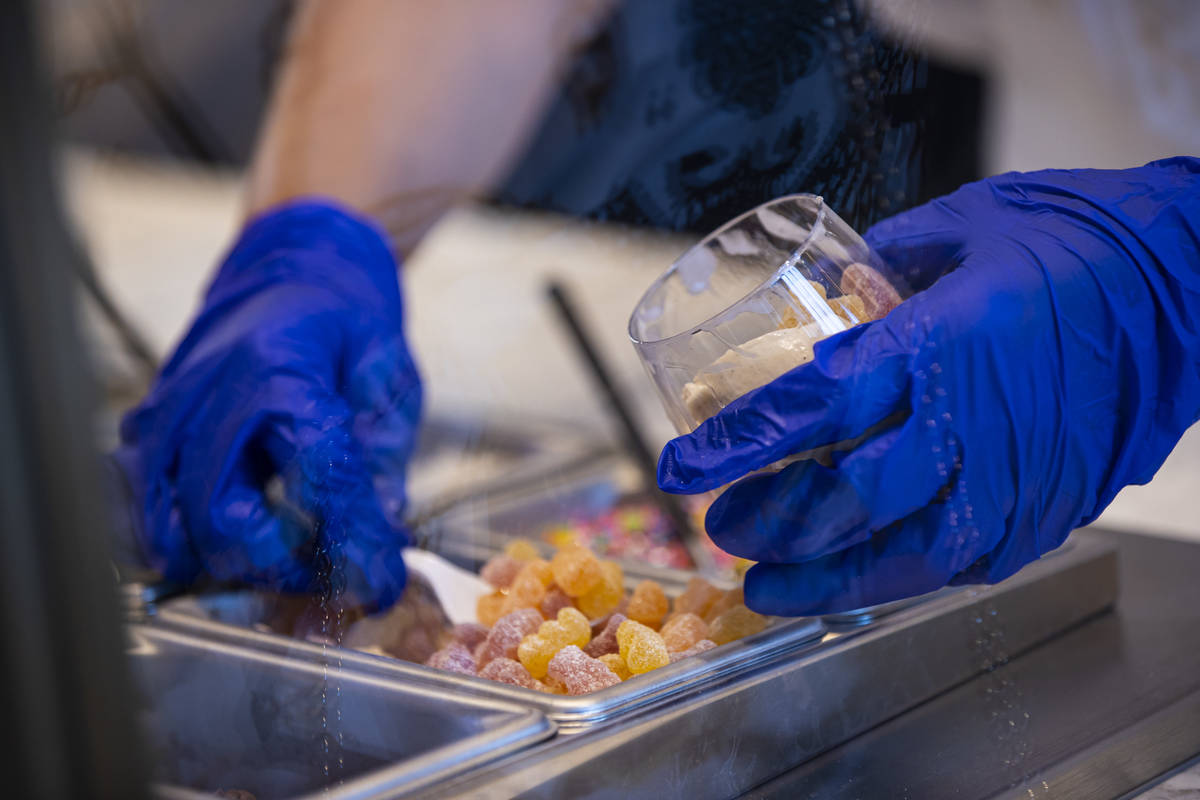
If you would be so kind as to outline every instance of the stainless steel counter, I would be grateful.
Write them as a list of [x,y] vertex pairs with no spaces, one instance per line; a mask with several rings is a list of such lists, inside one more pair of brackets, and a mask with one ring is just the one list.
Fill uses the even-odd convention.
[[1200,544],[1116,533],[1110,537],[1119,547],[1121,593],[1114,613],[1100,616],[759,787],[746,796],[755,798],[982,798],[1123,798],[1144,793],[1177,766],[1200,754]]

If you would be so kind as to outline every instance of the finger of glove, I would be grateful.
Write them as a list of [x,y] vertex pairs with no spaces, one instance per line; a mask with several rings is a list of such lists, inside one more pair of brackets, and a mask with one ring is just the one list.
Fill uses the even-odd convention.
[[421,382],[415,366],[402,338],[398,334],[385,342],[370,346],[351,368],[346,391],[346,400],[353,415],[353,429],[355,437],[361,444],[368,468],[373,475],[401,476],[414,449],[422,403]]
[[958,208],[964,196],[957,192],[880,221],[870,228],[863,237],[866,242],[896,276],[914,293],[927,289],[939,278],[959,266],[963,258],[969,230],[967,220]]
[[705,525],[714,542],[725,551],[757,562],[792,563],[815,559],[863,542],[875,532],[914,513],[932,501],[950,478],[944,467],[952,455],[925,431],[919,420],[912,418],[903,426],[872,436],[831,469],[811,460],[793,464],[777,474],[751,477],[731,486],[709,509]]
[[[796,564],[759,563],[748,571],[745,582],[745,599],[748,606],[761,613],[789,616],[805,616],[844,612],[924,594],[945,587],[958,571],[988,551],[990,538],[957,531],[945,505],[931,504],[915,514],[877,533],[864,542],[815,560]],[[958,532],[966,534],[962,543],[958,541]]]
[[856,438],[897,411],[907,409],[912,355],[913,327],[902,305],[885,319],[861,325],[815,344],[814,360],[739,398],[692,431],[667,443],[658,462],[658,484],[666,492],[695,493],[714,489],[786,457]]

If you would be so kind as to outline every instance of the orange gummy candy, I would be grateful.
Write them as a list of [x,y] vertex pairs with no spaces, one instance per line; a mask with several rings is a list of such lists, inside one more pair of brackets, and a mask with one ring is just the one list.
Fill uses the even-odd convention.
[[597,619],[613,612],[624,599],[623,572],[619,564],[613,561],[600,561],[601,578],[592,588],[578,597],[577,604],[580,610],[590,619]]
[[660,584],[652,580],[643,580],[635,589],[630,599],[626,613],[629,618],[653,628],[658,628],[669,609],[669,602]]
[[670,662],[668,650],[662,638],[655,630],[633,620],[627,620],[618,627],[617,636],[620,655],[633,675],[642,674],[666,665]]
[[674,599],[674,613],[692,613],[702,617],[712,605],[722,595],[722,591],[703,578],[697,576],[690,579],[683,593]]
[[709,627],[709,639],[720,645],[745,637],[763,630],[769,622],[768,618],[753,611],[743,605],[737,605],[725,611],[715,618]]
[[508,588],[506,611],[511,611],[521,608],[537,608],[545,597],[547,590],[553,579],[549,563],[542,559],[535,559],[524,564]]
[[718,597],[708,609],[701,615],[705,622],[711,625],[712,621],[717,617],[729,609],[739,605],[744,605],[744,592],[741,586],[720,593]]
[[669,652],[679,652],[687,650],[699,641],[708,637],[709,628],[706,622],[698,616],[690,612],[686,612],[673,617],[661,628],[661,634]]
[[554,556],[550,564],[554,581],[568,594],[574,597],[579,597],[594,587],[604,576],[599,559],[587,548],[579,546],[570,546],[559,550]]
[[507,597],[499,592],[480,596],[477,601],[476,615],[479,622],[483,625],[490,627],[495,624],[500,617],[504,615],[507,604]]

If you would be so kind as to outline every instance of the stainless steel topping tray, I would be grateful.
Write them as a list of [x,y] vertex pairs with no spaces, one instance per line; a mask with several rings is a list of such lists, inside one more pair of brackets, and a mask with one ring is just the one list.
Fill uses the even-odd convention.
[[[337,653],[342,669],[409,682],[426,683],[459,696],[482,696],[535,708],[554,721],[562,732],[575,732],[658,705],[728,679],[767,661],[782,659],[820,640],[827,630],[818,619],[776,620],[767,630],[629,680],[605,690],[578,697],[550,695],[474,677],[458,675],[399,660],[340,648],[327,648]],[[155,620],[158,625],[219,641],[250,647],[282,657],[290,653],[305,653],[310,659],[327,650],[320,645],[304,642],[277,634],[240,627],[253,622],[254,610],[263,606],[251,593],[242,598],[227,594],[205,603],[203,596],[186,598],[166,604]],[[196,615],[197,608],[213,609],[206,619]],[[229,624],[220,620],[236,620],[240,625]]]
[[140,696],[139,716],[152,746],[161,794],[177,796],[228,789],[250,790],[259,800],[307,795],[335,798],[398,797],[445,780],[553,735],[554,725],[535,710],[494,699],[453,695],[429,684],[405,684],[387,676],[342,669],[320,647],[286,651],[254,647],[218,638],[200,638],[156,624],[127,626],[130,667]]
[[[561,736],[443,786],[428,794],[441,798],[643,796],[652,791],[688,798],[726,798],[736,796],[1022,652],[1111,607],[1117,597],[1116,558],[1111,545],[1077,531],[1073,549],[1035,563],[1000,585],[956,590],[844,633],[831,633],[819,642],[676,698],[673,703],[573,736]],[[1009,689],[996,683],[997,704]]]
[[555,482],[560,475],[593,463],[606,461],[611,455],[611,445],[581,437],[565,428],[531,422],[496,425],[445,417],[434,417],[422,421],[415,450],[408,471],[409,514],[420,520],[438,515],[455,506],[472,502],[487,503],[486,498]]

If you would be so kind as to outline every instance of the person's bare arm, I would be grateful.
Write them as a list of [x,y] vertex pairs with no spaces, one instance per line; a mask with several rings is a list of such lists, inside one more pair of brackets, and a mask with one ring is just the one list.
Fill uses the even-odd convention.
[[288,199],[308,195],[326,195],[377,217],[387,226],[400,253],[407,252],[451,203],[485,190],[520,152],[552,90],[567,52],[607,13],[607,0],[311,0],[299,10],[290,37],[286,58],[264,125],[249,182],[248,212],[253,214]]

